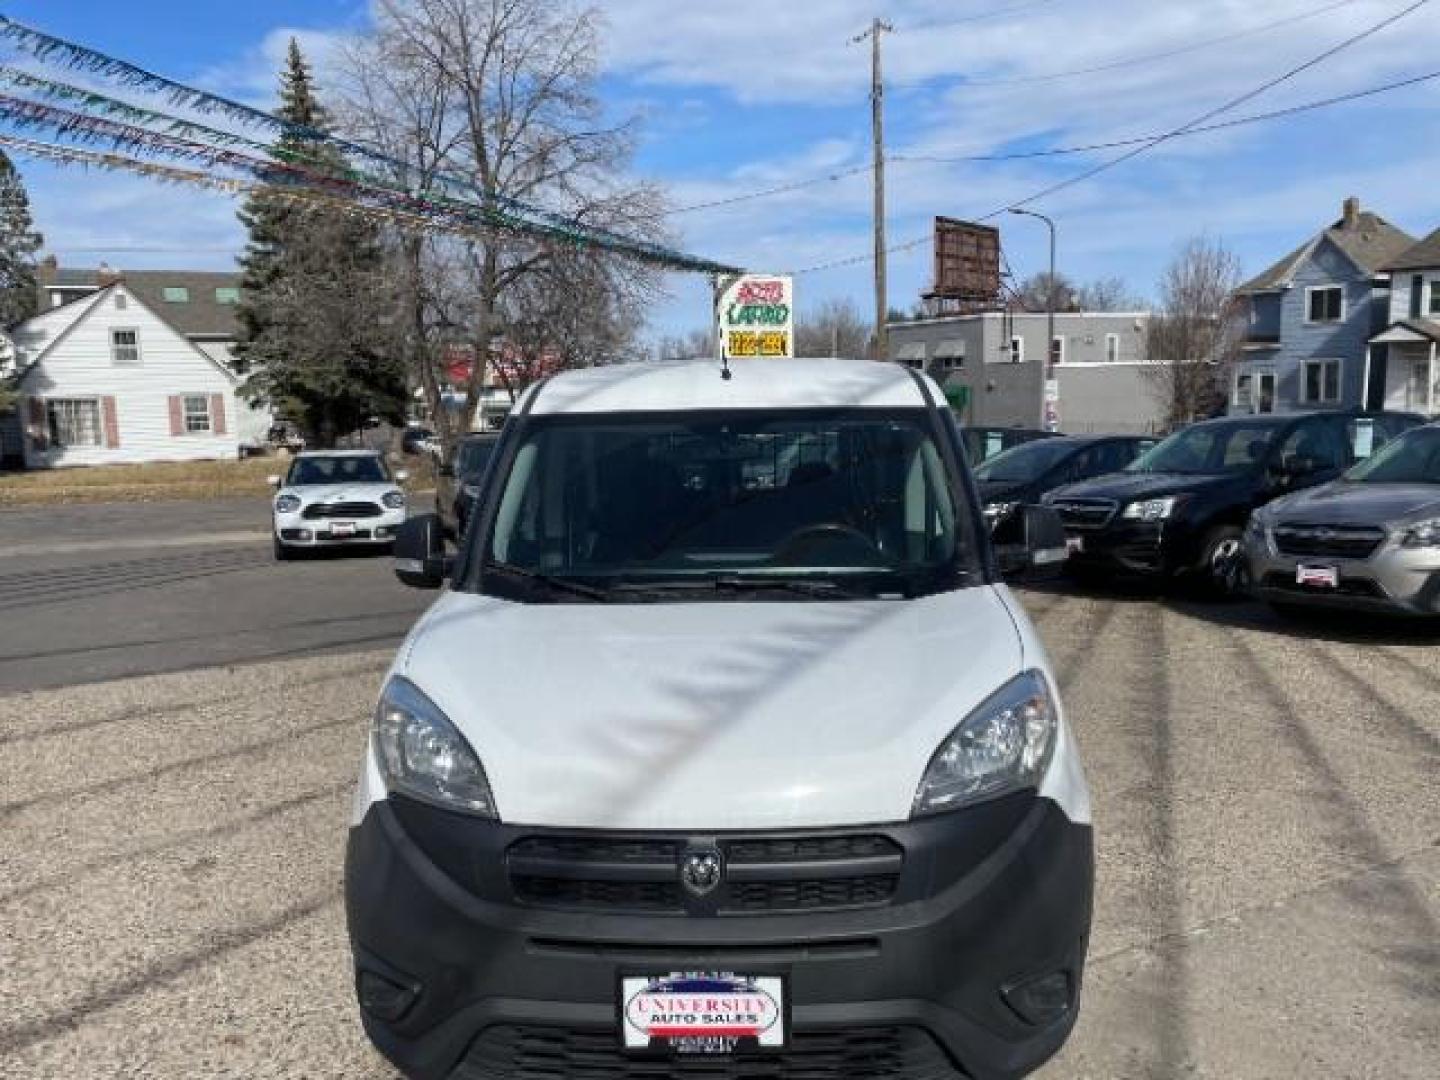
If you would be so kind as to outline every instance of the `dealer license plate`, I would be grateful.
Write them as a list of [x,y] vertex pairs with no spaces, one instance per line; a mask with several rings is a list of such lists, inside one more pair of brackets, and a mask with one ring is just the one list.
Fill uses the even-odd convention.
[[731,973],[672,973],[663,975],[626,976],[621,979],[619,1007],[624,1049],[633,1052],[662,1052],[703,1055],[728,1054],[755,1049],[784,1049],[787,1036],[787,1014],[784,980],[779,976],[748,976]]
[[1296,578],[1297,584],[1303,587],[1319,589],[1338,589],[1339,583],[1339,572],[1337,568],[1332,566],[1319,566],[1302,564],[1297,567]]
[[352,523],[332,523],[330,529],[332,537],[353,537],[356,532],[356,526]]

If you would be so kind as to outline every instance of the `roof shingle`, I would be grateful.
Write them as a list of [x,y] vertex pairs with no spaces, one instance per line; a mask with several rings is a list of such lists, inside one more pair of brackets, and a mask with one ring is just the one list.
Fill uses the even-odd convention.
[[1240,294],[1272,291],[1287,287],[1303,259],[1323,241],[1328,239],[1365,273],[1376,274],[1416,243],[1414,238],[1373,212],[1361,211],[1349,222],[1343,217],[1257,276],[1239,287]]
[[1388,270],[1401,270],[1440,267],[1440,229],[1437,229],[1424,239],[1414,244],[1387,263],[1384,268]]
[[[237,326],[233,304],[219,302],[217,289],[239,289],[241,277],[238,273],[195,271],[113,271],[102,269],[52,267],[41,265],[38,277],[41,290],[54,286],[96,289],[115,280],[122,280],[138,299],[153,310],[184,336],[232,340],[237,336]],[[187,298],[184,302],[165,299],[167,289],[185,289]]]

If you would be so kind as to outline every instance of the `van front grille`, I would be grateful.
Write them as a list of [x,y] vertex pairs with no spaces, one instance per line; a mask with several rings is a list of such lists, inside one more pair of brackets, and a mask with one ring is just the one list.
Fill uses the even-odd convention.
[[[903,862],[903,848],[887,837],[867,833],[762,837],[723,837],[719,838],[556,836],[528,837],[511,845],[506,857],[512,891],[519,902],[538,907],[618,913],[721,914],[746,915],[854,909],[888,904],[897,893]],[[721,884],[710,894],[696,897],[682,885],[681,868],[688,852],[718,851],[723,869]]]

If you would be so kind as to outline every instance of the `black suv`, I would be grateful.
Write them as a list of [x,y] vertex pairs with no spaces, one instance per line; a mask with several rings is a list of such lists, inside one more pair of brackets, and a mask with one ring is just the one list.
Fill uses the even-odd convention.
[[458,540],[464,534],[478,497],[479,488],[494,449],[500,438],[499,433],[469,434],[458,445],[453,465],[442,466],[440,470],[441,481],[437,486],[437,511],[447,531]]
[[1124,472],[1062,487],[1045,498],[1064,520],[1071,547],[1069,566],[1079,576],[1128,575],[1160,579],[1189,577],[1228,597],[1246,586],[1242,545],[1243,529],[1252,510],[1286,493],[1328,481],[1390,439],[1423,422],[1419,416],[1397,413],[1327,413],[1229,417],[1196,424],[1174,434],[1133,462]]
[[1005,451],[978,465],[974,470],[986,520],[992,527],[1022,506],[1040,503],[1043,497],[1054,489],[1086,479],[1121,471],[1158,442],[1156,437],[1107,435],[1060,436],[1028,442]]

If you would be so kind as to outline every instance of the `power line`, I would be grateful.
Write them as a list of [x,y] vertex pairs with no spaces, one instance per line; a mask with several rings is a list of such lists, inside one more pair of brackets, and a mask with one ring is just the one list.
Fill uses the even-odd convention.
[[[1223,44],[1230,43],[1317,18],[1323,15],[1358,2],[1360,0],[1337,0],[1322,7],[1230,33],[1158,52],[1121,58],[1089,66],[1036,74],[974,79],[966,77],[961,84],[961,88],[1033,84],[1055,81],[1083,75],[1103,73],[1156,62],[1201,51]],[[918,85],[931,79],[898,80],[897,85]]]
[[[1037,191],[974,219],[977,223],[993,219],[1013,207],[1023,207],[1079,184],[1131,160],[1173,139],[1192,133],[1212,119],[1313,68],[1348,48],[1371,37],[1429,4],[1432,0],[1416,0],[1406,8],[1373,24],[1300,64],[1204,113],[1187,123],[1146,141],[1123,154]],[[797,276],[865,262],[871,256],[861,255],[831,261],[790,272]],[[910,251],[931,241],[931,236],[924,236],[889,249],[889,254]]]
[[917,31],[931,32],[991,20],[1009,15],[1022,13],[1053,4],[1056,0],[1029,0],[1029,2],[1016,4],[986,12],[901,28],[904,32]]
[[[894,154],[887,155],[887,162],[898,165],[995,163],[1066,156],[1139,145],[1160,138],[1156,133],[1106,141],[1032,150],[955,156]],[[1438,70],[1368,88],[1282,108],[1198,126],[1184,132],[1185,136],[1204,134],[1285,118],[1352,102],[1436,80],[1440,75]],[[760,200],[839,181],[869,171],[871,167],[868,163],[783,184],[680,207],[670,211],[668,215],[679,215]]]

